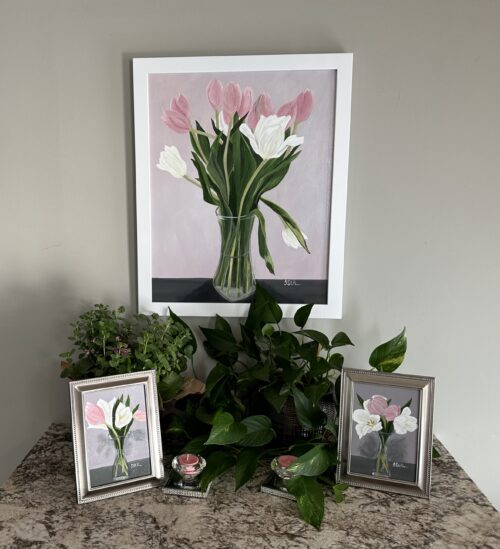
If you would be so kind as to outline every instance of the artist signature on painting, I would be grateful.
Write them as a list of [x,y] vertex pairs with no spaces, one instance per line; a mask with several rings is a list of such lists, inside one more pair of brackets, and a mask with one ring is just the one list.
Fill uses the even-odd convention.
[[294,286],[300,286],[300,285],[296,280],[292,279],[285,279],[284,282],[284,286],[289,286],[287,287]]
[[132,462],[134,463],[130,463],[130,468],[133,469],[141,468],[142,466],[142,464],[138,462]]
[[407,468],[405,464],[397,462],[393,462],[392,465],[393,468],[400,468],[405,469]]

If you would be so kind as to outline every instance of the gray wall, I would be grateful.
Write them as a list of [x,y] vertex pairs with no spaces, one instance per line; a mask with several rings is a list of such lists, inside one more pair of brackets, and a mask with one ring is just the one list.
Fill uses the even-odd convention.
[[359,345],[349,355],[350,366],[365,366],[371,348],[407,325],[410,346],[403,372],[437,376],[435,431],[493,502],[500,508],[500,481],[497,471],[500,448],[497,402],[500,378],[498,345],[500,289],[500,163],[497,158],[500,141],[500,3],[493,0],[374,0],[314,1],[283,0],[225,1],[63,0],[0,0],[0,361],[0,477],[6,477],[51,421],[68,419],[67,387],[58,377],[58,353],[66,348],[69,321],[93,302],[135,304],[134,191],[130,59],[135,56],[160,56],[332,52],[354,52],[354,72],[343,321],[317,321],[312,325],[330,332],[344,328]]

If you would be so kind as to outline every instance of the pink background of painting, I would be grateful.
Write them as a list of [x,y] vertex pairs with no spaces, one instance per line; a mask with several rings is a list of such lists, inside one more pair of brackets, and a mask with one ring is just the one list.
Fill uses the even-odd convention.
[[[115,446],[107,431],[101,429],[89,428],[85,421],[86,452],[89,470],[112,465],[116,456]],[[144,384],[124,386],[112,389],[101,389],[84,393],[83,408],[87,402],[96,404],[100,398],[108,402],[124,394],[124,400],[129,394],[132,408],[139,404],[139,410],[146,411]],[[147,421],[141,422],[134,420],[125,443],[125,452],[128,462],[150,457],[149,447]]]
[[[297,222],[309,240],[310,256],[304,250],[288,248],[282,240],[281,232],[283,225],[277,216],[263,204],[262,209],[266,219],[268,245],[275,264],[276,279],[328,279],[328,263],[334,115],[335,71],[328,70],[312,71],[285,71],[184,74],[156,74],[149,77],[150,138],[152,233],[152,276],[156,278],[211,278],[216,268],[219,255],[220,237],[214,207],[203,201],[201,191],[185,180],[178,179],[157,168],[158,158],[165,145],[175,145],[188,165],[188,174],[196,178],[196,171],[191,162],[191,148],[188,134],[177,134],[161,121],[162,110],[169,107],[171,98],[181,93],[187,97],[191,105],[192,119],[197,119],[207,131],[211,130],[210,118],[214,114],[206,96],[206,89],[210,79],[217,78],[225,84],[231,81],[238,82],[242,88],[252,86],[255,97],[266,90],[271,96],[276,110],[284,103],[291,100],[301,91],[308,88],[312,91],[314,99],[313,111],[309,119],[300,125],[297,134],[305,137],[302,153],[292,164],[288,174],[278,187],[267,193],[266,197],[282,206]],[[259,255],[255,223],[252,248],[254,270],[256,278],[272,278]]]

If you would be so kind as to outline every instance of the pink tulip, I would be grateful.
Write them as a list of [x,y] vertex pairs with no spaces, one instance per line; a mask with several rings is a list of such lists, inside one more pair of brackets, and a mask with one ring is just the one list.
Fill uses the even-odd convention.
[[190,123],[189,118],[185,115],[181,113],[177,112],[173,110],[165,110],[161,118],[165,125],[174,131],[178,133],[185,133],[189,132],[190,128]]
[[401,410],[399,405],[391,404],[384,410],[383,414],[387,421],[394,421],[395,418],[401,414]]
[[365,404],[365,408],[372,414],[379,415],[383,415],[388,406],[387,404],[387,400],[384,396],[378,395],[373,395]]
[[296,117],[297,109],[297,104],[295,99],[281,106],[277,112],[277,116],[290,116],[290,120],[288,124],[287,123],[287,128],[291,126],[294,122]]
[[312,111],[313,99],[312,92],[307,89],[298,95],[295,101],[297,106],[296,118],[296,122],[302,122],[306,120],[310,115]]
[[255,129],[256,126],[261,116],[269,116],[274,113],[274,109],[272,104],[271,97],[266,93],[262,93],[257,99],[254,104],[246,120],[247,124],[251,129]]
[[249,87],[245,87],[245,89],[243,90],[241,102],[237,111],[240,118],[246,115],[250,110],[252,106],[253,96],[253,90]]
[[134,414],[134,419],[138,421],[146,421],[147,416],[146,415],[145,411],[138,409]]
[[87,402],[85,408],[85,417],[87,422],[91,425],[100,425],[105,423],[105,418],[104,411],[100,407],[95,404]]
[[189,103],[187,99],[184,95],[180,94],[177,98],[173,98],[171,102],[171,110],[180,114],[188,118],[190,117],[190,107]]
[[233,82],[229,82],[224,88],[223,93],[223,109],[225,118],[227,118],[226,123],[239,108],[242,100],[242,93],[239,84]]
[[216,79],[210,81],[207,87],[207,96],[210,103],[215,110],[221,110],[223,99],[223,86],[220,80],[214,80]]

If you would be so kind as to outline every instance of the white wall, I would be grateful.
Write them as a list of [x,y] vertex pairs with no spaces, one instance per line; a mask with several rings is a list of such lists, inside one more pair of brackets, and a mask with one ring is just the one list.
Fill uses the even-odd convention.
[[494,503],[500,508],[500,480],[496,471],[500,445],[497,404],[500,381],[499,355],[500,253],[500,163],[497,159],[500,141],[500,3],[490,0],[379,0],[255,1],[51,0],[0,0],[0,478],[6,477],[52,420],[68,420],[67,385],[58,379],[58,353],[66,348],[69,321],[94,302],[135,305],[136,296],[130,58],[137,56],[156,56],[336,52],[355,52],[343,321],[314,322],[323,331],[346,330],[359,346],[349,354],[351,366],[364,366],[372,347],[407,325],[410,348],[403,372],[436,376],[435,432]]

